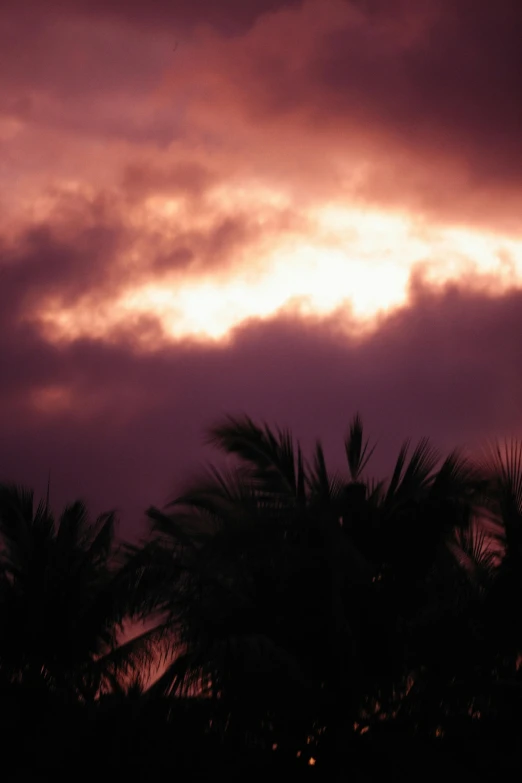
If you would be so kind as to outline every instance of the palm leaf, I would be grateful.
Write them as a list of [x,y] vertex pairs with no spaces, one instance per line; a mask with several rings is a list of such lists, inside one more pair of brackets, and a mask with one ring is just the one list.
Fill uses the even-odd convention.
[[432,447],[428,438],[422,438],[416,446],[404,473],[401,483],[399,487],[399,491],[409,490],[412,488],[422,488],[426,486],[432,476],[432,473],[438,461],[439,457],[437,451]]
[[512,439],[503,443],[495,442],[490,444],[486,447],[483,459],[479,464],[484,474],[495,482],[502,503],[518,514],[522,514],[522,441]]
[[330,478],[328,474],[323,448],[321,443],[317,441],[314,454],[313,462],[308,472],[308,484],[313,498],[328,501],[330,497],[331,486],[330,485]]
[[375,451],[376,445],[370,448],[370,444],[369,440],[363,441],[363,429],[362,420],[357,413],[350,424],[349,432],[345,439],[345,449],[351,477],[353,481],[357,481]]
[[415,448],[408,462],[406,462],[409,449],[409,441],[405,442],[400,450],[386,495],[386,502],[405,499],[412,499],[428,487],[433,478],[433,472],[439,458],[437,451],[432,447],[428,438],[422,438]]
[[464,570],[471,581],[481,588],[486,588],[491,585],[495,577],[499,561],[499,555],[493,548],[491,540],[487,535],[486,531],[481,529],[476,522],[467,529],[458,529],[454,531],[454,537],[450,545],[450,549]]
[[209,430],[209,442],[220,447],[227,453],[233,454],[249,465],[254,479],[275,492],[291,493],[294,497],[297,493],[296,468],[296,456],[292,437],[289,431],[278,429],[275,433],[266,425],[260,428],[248,417],[235,417],[229,416],[224,423],[216,425]]
[[56,538],[58,546],[66,550],[71,550],[83,540],[88,523],[87,510],[84,503],[78,501],[74,503],[66,506],[59,518]]
[[409,440],[407,440],[402,445],[394,467],[394,470],[386,492],[385,501],[388,503],[394,498],[400,483],[410,444]]
[[[194,548],[197,544],[196,526],[193,515],[187,515],[186,519],[181,515],[171,514],[167,514],[160,510],[150,506],[146,513],[149,520],[152,526],[152,532],[158,534],[171,544],[177,545],[188,548]],[[187,521],[189,524],[182,524]]]
[[469,500],[471,495],[476,493],[481,484],[479,474],[474,464],[464,455],[458,450],[453,450],[445,459],[435,475],[432,487],[433,494],[458,499]]
[[113,647],[94,661],[90,669],[97,676],[102,678],[110,674],[120,682],[122,677],[139,674],[146,676],[150,675],[152,668],[162,664],[170,655],[172,647],[172,626],[168,623],[160,623],[120,644]]
[[31,531],[33,520],[33,492],[27,488],[13,484],[0,484],[0,533],[5,550],[0,554],[3,561],[8,563],[20,573],[27,567],[31,549],[32,541]]
[[512,439],[503,443],[497,442],[487,444],[484,450],[482,459],[479,463],[479,467],[489,483],[489,497],[492,502],[491,507],[492,513],[496,520],[503,528],[506,553],[510,558],[518,560],[522,558],[522,441]]
[[114,512],[109,512],[100,516],[90,530],[89,540],[85,549],[85,555],[94,566],[106,562],[110,554],[113,547],[115,535],[116,516]]

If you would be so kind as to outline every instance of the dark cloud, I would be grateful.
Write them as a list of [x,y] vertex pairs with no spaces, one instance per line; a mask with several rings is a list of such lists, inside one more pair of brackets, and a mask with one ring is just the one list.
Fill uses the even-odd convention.
[[[334,464],[341,462],[343,430],[356,409],[381,442],[377,466],[384,470],[402,436],[431,434],[442,449],[496,435],[522,434],[522,290],[494,295],[471,279],[437,291],[414,277],[409,304],[382,319],[373,332],[358,336],[342,330],[350,313],[313,321],[288,314],[242,325],[223,343],[185,341],[170,345],[155,317],[131,316],[104,337],[48,342],[39,321],[42,303],[69,308],[86,301],[93,318],[131,284],[165,281],[167,274],[212,273],[214,280],[260,242],[274,252],[287,231],[314,241],[300,203],[354,205],[354,199],[377,202],[384,209],[405,203],[412,221],[437,211],[450,223],[468,222],[519,231],[522,202],[522,7],[519,0],[389,0],[286,2],[282,0],[149,0],[4,0],[0,27],[0,168],[11,211],[3,220],[12,236],[0,243],[0,475],[44,488],[49,468],[56,504],[83,494],[97,510],[119,505],[127,530],[136,531],[142,511],[149,503],[161,503],[208,454],[201,446],[204,428],[222,414],[240,412],[293,428],[308,445],[323,436]],[[169,226],[146,205],[153,197],[178,199],[182,207]],[[268,197],[290,193],[284,209]],[[259,256],[248,252],[254,269]]]
[[44,7],[38,0],[5,0],[7,7],[14,9],[30,23],[31,17],[43,15],[44,17],[76,14],[97,19],[111,19],[124,24],[163,28],[171,26],[173,35],[187,27],[200,24],[216,26],[220,31],[233,34],[244,30],[254,23],[259,16],[290,6],[299,5],[303,0],[218,0],[197,0],[148,0],[147,4],[138,0],[47,0]]
[[195,162],[189,163],[184,162],[171,165],[166,165],[162,167],[152,164],[140,164],[132,163],[128,165],[123,173],[121,185],[122,189],[126,195],[140,199],[149,194],[186,195],[200,196],[212,185],[216,183],[217,178],[215,174],[200,163]]
[[[408,40],[406,35],[401,38],[399,24],[386,16],[382,22],[374,17],[370,25],[353,25],[330,34],[316,61],[311,63],[310,73],[316,76],[319,92],[330,99],[337,113],[344,113],[347,122],[371,123],[384,128],[385,133],[401,135],[409,145],[427,147],[438,156],[454,156],[469,163],[471,178],[491,180],[513,179],[522,184],[522,161],[519,153],[522,134],[522,92],[522,6],[513,0],[502,0],[498,3],[471,3],[467,0],[431,4],[434,11],[428,18],[421,33]],[[403,5],[401,21],[405,25],[415,14],[414,4]]]
[[[392,180],[387,195],[391,204],[415,177],[415,169],[429,169],[421,184],[425,203],[442,208],[453,191],[449,207],[457,213],[464,196],[466,219],[485,219],[486,202],[504,194],[506,212],[519,213],[522,184],[522,157],[519,152],[522,135],[522,5],[516,0],[502,0],[498,3],[473,3],[466,0],[387,3],[355,3],[352,12],[334,15],[331,4],[320,16],[320,4],[307,6],[307,15],[290,23],[276,20],[264,26],[264,42],[259,28],[256,40],[227,56],[225,48],[217,62],[226,76],[217,90],[231,95],[228,103],[242,105],[250,121],[268,127],[293,127],[295,134],[323,135],[325,146],[333,139],[340,149],[365,161],[370,177]],[[369,197],[371,187],[362,182],[361,191]],[[205,78],[205,66],[201,64],[198,78]],[[293,36],[290,52],[286,44],[287,36]],[[207,70],[217,66],[210,57]],[[312,33],[314,17],[318,28]]]
[[157,273],[175,271],[181,269],[187,269],[193,272],[199,270],[205,271],[212,269],[221,271],[232,264],[234,250],[241,249],[257,238],[262,230],[255,220],[249,220],[248,216],[238,215],[216,220],[215,224],[207,231],[194,231],[180,232],[169,251],[157,256],[154,268]]
[[112,16],[117,19],[134,23],[164,26],[170,23],[174,34],[179,25],[187,25],[202,24],[215,26],[223,32],[236,33],[243,30],[255,22],[261,15],[273,12],[285,7],[299,5],[303,0],[228,0],[200,0],[196,3],[192,0],[153,0],[145,4],[137,0],[75,0],[72,4],[63,0],[55,0],[57,6],[72,6],[83,13]]
[[385,470],[402,437],[430,434],[443,450],[460,443],[474,446],[481,438],[522,434],[522,290],[497,296],[455,285],[436,293],[417,281],[412,289],[410,305],[385,318],[373,333],[355,338],[341,332],[342,315],[325,321],[306,321],[287,316],[242,326],[228,343],[214,345],[187,341],[169,346],[159,341],[156,351],[140,352],[131,343],[135,328],[110,345],[86,339],[56,348],[44,342],[35,331],[11,331],[11,339],[2,342],[0,364],[4,369],[0,415],[3,448],[0,460],[0,474],[42,486],[51,467],[56,503],[80,494],[88,497],[96,508],[118,505],[123,511],[126,530],[136,530],[142,509],[150,503],[162,503],[210,453],[201,447],[205,427],[226,413],[246,412],[255,417],[293,428],[308,447],[318,435],[324,439],[333,465],[340,464],[342,435],[351,414],[360,409],[371,432],[381,440],[376,469]]
[[18,235],[15,240],[0,246],[0,267],[2,271],[2,285],[0,289],[0,323],[5,319],[31,319],[37,314],[39,305],[47,299],[54,299],[57,307],[61,304],[71,307],[88,294],[98,289],[107,289],[121,284],[121,271],[114,262],[117,254],[124,244],[124,231],[115,212],[102,194],[88,200],[71,194],[67,196],[58,195],[53,219],[32,224]]
[[[3,115],[8,125],[5,160],[10,167],[14,156],[35,156],[32,170],[46,167],[34,150],[41,142],[41,131],[51,129],[69,143],[88,140],[95,145],[95,154],[122,173],[111,153],[120,144],[130,145],[123,167],[129,191],[143,187],[163,192],[179,186],[195,192],[208,187],[211,180],[241,171],[293,183],[305,169],[318,183],[322,174],[313,169],[324,153],[324,176],[331,178],[330,193],[340,195],[329,157],[355,173],[339,175],[352,199],[412,210],[451,222],[480,223],[516,233],[522,204],[522,46],[522,6],[518,0],[499,0],[495,4],[468,0],[311,0],[307,3],[278,0],[228,0],[125,2],[118,0],[51,0],[47,3],[9,0],[0,21],[0,125]],[[177,144],[187,157],[186,165],[151,159],[144,165],[131,159],[141,150],[167,154]],[[229,39],[223,33],[232,29],[241,34]]]
[[[0,82],[4,87],[1,104],[27,119],[38,109],[38,94],[43,88],[65,100],[88,98],[100,92],[130,92],[141,96],[155,86],[161,69],[171,62],[172,48],[166,51],[165,40],[155,41],[131,30],[123,30],[115,25],[103,24],[103,19],[79,20],[74,11],[74,3],[65,4],[58,15],[52,1],[47,4],[25,2],[3,3],[3,12],[0,18],[0,63],[4,66],[0,74]],[[30,87],[31,95],[20,95],[20,91]]]
[[[0,292],[0,323],[38,320],[44,303],[50,301],[57,312],[62,308],[71,309],[85,301],[93,309],[138,283],[157,282],[167,273],[225,272],[233,267],[236,256],[264,236],[283,233],[295,226],[294,216],[287,210],[277,210],[261,215],[251,214],[240,208],[213,211],[205,205],[203,188],[209,181],[204,168],[179,166],[160,175],[155,172],[131,168],[120,187],[88,195],[64,191],[48,192],[52,206],[46,218],[22,227],[12,240],[0,242],[0,269],[2,273]],[[206,210],[207,225],[196,229],[186,227],[188,217],[164,218],[159,227],[142,225],[135,229],[128,221],[128,208],[140,208],[149,195],[161,193],[161,187],[164,195],[183,196],[185,212]],[[129,262],[129,254],[137,257]],[[169,235],[164,231],[168,222]]]

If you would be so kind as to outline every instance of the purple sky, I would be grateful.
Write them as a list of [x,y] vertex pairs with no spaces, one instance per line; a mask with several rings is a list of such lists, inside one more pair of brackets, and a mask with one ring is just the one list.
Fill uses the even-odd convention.
[[161,505],[213,453],[203,445],[205,427],[231,412],[292,428],[308,447],[320,436],[333,465],[341,464],[343,436],[352,414],[360,410],[369,432],[380,442],[374,469],[385,474],[402,438],[429,434],[442,450],[461,444],[472,449],[487,438],[522,435],[522,8],[518,0],[479,3],[468,0],[267,0],[177,1],[7,0],[0,15],[0,477],[26,483],[43,492],[50,469],[54,505],[83,496],[96,513],[116,506],[122,513],[122,533],[135,533],[148,504]]

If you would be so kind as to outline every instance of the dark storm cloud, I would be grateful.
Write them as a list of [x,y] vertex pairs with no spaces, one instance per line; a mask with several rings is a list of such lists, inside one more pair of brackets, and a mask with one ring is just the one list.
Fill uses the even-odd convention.
[[[314,322],[289,315],[241,325],[225,343],[168,342],[155,318],[131,317],[104,337],[49,343],[37,318],[43,301],[70,308],[87,297],[93,315],[131,283],[163,282],[167,273],[190,270],[220,272],[236,253],[255,267],[256,253],[245,253],[261,236],[275,241],[300,218],[304,240],[308,239],[305,213],[299,212],[299,197],[318,193],[316,206],[337,202],[350,208],[357,196],[386,209],[405,204],[411,220],[438,212],[451,224],[468,220],[484,230],[506,225],[516,234],[522,212],[522,7],[519,1],[385,0],[286,2],[135,0],[7,0],[0,16],[0,176],[14,213],[0,251],[0,475],[43,488],[50,468],[55,503],[85,495],[96,509],[122,507],[126,529],[135,531],[143,509],[150,503],[160,504],[208,454],[201,446],[204,428],[223,414],[241,412],[292,428],[310,445],[317,435],[325,440],[334,463],[341,460],[341,439],[348,420],[357,409],[382,443],[378,465],[384,467],[402,437],[430,434],[443,449],[494,435],[522,435],[522,292],[518,289],[494,296],[468,278],[439,292],[416,280],[408,305],[382,319],[373,332],[356,338],[341,330],[344,315]],[[165,240],[165,226],[146,205],[148,197],[177,197],[190,208]],[[254,208],[232,189],[239,183],[247,197],[251,188],[298,193],[288,208]],[[84,195],[53,196],[54,212],[37,214],[52,188],[71,184]],[[208,192],[222,185],[225,205],[213,204]],[[353,168],[355,183],[343,184]]]
[[206,167],[196,162],[183,162],[172,165],[158,166],[132,163],[123,172],[121,187],[127,196],[141,198],[150,194],[167,194],[202,195],[210,186],[216,182],[216,176]]
[[[0,19],[0,145],[5,144],[5,159],[11,167],[14,156],[34,155],[43,130],[52,129],[64,151],[89,139],[108,167],[128,169],[130,185],[141,165],[132,160],[143,150],[166,156],[172,147],[191,158],[183,175],[189,188],[204,187],[209,158],[215,161],[212,176],[225,182],[232,172],[246,172],[295,184],[303,171],[309,171],[307,186],[311,191],[325,170],[332,197],[339,197],[340,183],[345,181],[348,197],[382,207],[412,210],[434,219],[493,227],[518,234],[522,199],[522,8],[519,0],[500,0],[494,3],[459,0],[349,0],[190,2],[61,1],[9,0]],[[160,192],[166,185],[157,174],[164,162],[149,155],[148,162]],[[312,167],[324,154],[325,165],[315,174]],[[329,157],[346,169],[339,178]],[[44,169],[46,160],[36,159],[31,169]],[[223,33],[234,28],[237,34],[229,38]],[[8,126],[3,138],[2,116]]]
[[188,231],[179,233],[168,252],[159,254],[156,258],[153,268],[155,272],[159,273],[186,269],[192,272],[214,270],[222,271],[231,265],[232,254],[257,238],[261,233],[263,229],[255,220],[243,215],[225,217],[218,220],[208,231]]
[[[165,274],[186,272],[195,273],[222,272],[230,269],[234,262],[234,253],[243,251],[264,236],[290,229],[295,224],[294,216],[287,210],[275,210],[273,214],[255,215],[241,209],[212,210],[204,205],[204,187],[210,181],[204,169],[196,166],[178,166],[160,173],[150,169],[131,168],[122,179],[121,187],[88,195],[61,191],[48,193],[53,203],[50,213],[40,220],[27,223],[9,240],[0,238],[0,268],[2,279],[0,290],[0,322],[38,321],[44,303],[49,300],[57,312],[63,307],[70,309],[88,299],[94,315],[98,306],[136,285],[160,281]],[[128,221],[129,208],[140,208],[148,196],[159,192],[166,196],[181,196],[190,200],[194,211],[206,209],[207,225],[197,228],[186,228],[187,218],[173,218],[157,226],[144,224],[135,229]],[[129,314],[128,329],[135,323]],[[129,262],[129,254],[136,256],[135,262]],[[169,235],[165,236],[165,226],[168,221]]]
[[[390,152],[401,147],[451,163],[456,160],[465,166],[471,184],[493,183],[522,186],[522,5],[516,0],[501,0],[497,3],[478,3],[467,0],[434,0],[430,2],[399,2],[352,4],[355,12],[338,18],[332,28],[319,28],[313,46],[309,46],[309,27],[297,27],[291,49],[292,55],[304,46],[302,59],[296,61],[284,48],[260,47],[257,58],[249,58],[246,49],[238,76],[232,75],[257,120],[300,112],[305,124],[309,123],[317,130],[328,126],[355,138],[362,133],[361,145],[387,145]],[[325,19],[333,7],[325,7]]]
[[221,0],[217,2],[213,0],[150,0],[145,4],[137,0],[76,0],[67,3],[63,0],[54,0],[57,7],[66,6],[87,14],[112,16],[122,21],[133,23],[157,25],[173,24],[173,30],[180,24],[188,25],[199,24],[214,25],[224,32],[238,32],[253,24],[258,17],[264,14],[273,12],[285,7],[299,5],[302,0]]
[[522,434],[522,291],[515,291],[494,297],[476,289],[454,286],[437,293],[416,282],[409,305],[385,319],[372,334],[357,338],[341,333],[339,319],[304,321],[289,316],[246,325],[236,331],[230,343],[210,344],[185,342],[169,346],[159,343],[156,352],[137,352],[132,346],[132,333],[109,345],[87,339],[55,348],[41,339],[36,331],[11,329],[11,340],[2,340],[0,363],[10,381],[2,386],[0,425],[3,445],[0,474],[41,486],[50,466],[56,502],[85,494],[96,507],[121,506],[126,530],[136,530],[142,509],[150,503],[162,503],[210,453],[201,447],[205,428],[225,413],[246,412],[256,418],[292,427],[308,446],[317,435],[324,439],[333,465],[341,463],[341,439],[348,420],[359,409],[371,432],[381,440],[376,468],[385,470],[402,437],[430,434],[443,450],[460,443],[475,445],[481,438]]
[[[522,182],[522,11],[522,5],[516,0],[501,0],[497,3],[477,3],[466,0],[428,4],[429,13],[421,33],[408,40],[407,29],[408,20],[416,17],[415,3],[404,3],[398,20],[386,15],[374,17],[372,25],[352,26],[337,30],[328,36],[316,61],[311,63],[310,72],[329,105],[349,123],[355,119],[362,124],[370,122],[391,135],[401,135],[408,144],[430,149],[438,156],[453,155],[469,163],[471,178]],[[422,3],[416,7],[419,14],[426,5]],[[405,26],[402,40],[400,21]]]
[[236,33],[247,28],[260,16],[288,6],[299,5],[302,0],[218,0],[151,0],[145,3],[140,0],[47,0],[45,6],[37,0],[6,0],[7,7],[15,9],[30,22],[34,18],[71,14],[98,19],[110,19],[125,24],[165,28],[166,25],[171,25],[174,32],[181,27],[203,24],[215,26],[223,32]]
[[0,267],[2,275],[2,284],[0,288],[0,320],[7,319],[19,320],[25,318],[31,320],[41,302],[47,298],[52,298],[72,306],[88,293],[102,287],[106,289],[116,285],[119,271],[114,264],[114,258],[124,243],[124,232],[113,207],[102,193],[91,199],[85,199],[74,194],[64,195],[58,193],[53,218],[32,223],[12,241],[0,244]]

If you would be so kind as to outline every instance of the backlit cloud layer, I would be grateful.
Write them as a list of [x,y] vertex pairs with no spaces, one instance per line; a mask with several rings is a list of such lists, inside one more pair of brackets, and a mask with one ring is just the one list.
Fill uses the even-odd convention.
[[295,425],[307,437],[323,433],[329,439],[359,407],[379,433],[391,435],[431,431],[445,443],[516,431],[520,425],[520,290],[522,275],[522,10],[518,0],[476,4],[468,0],[298,0],[108,2],[9,0],[0,13],[0,336],[2,475],[38,483],[51,466],[59,498],[87,493],[95,504],[117,504],[136,515],[147,502],[161,502],[179,473],[185,475],[201,454],[201,428],[222,412],[241,410]]

